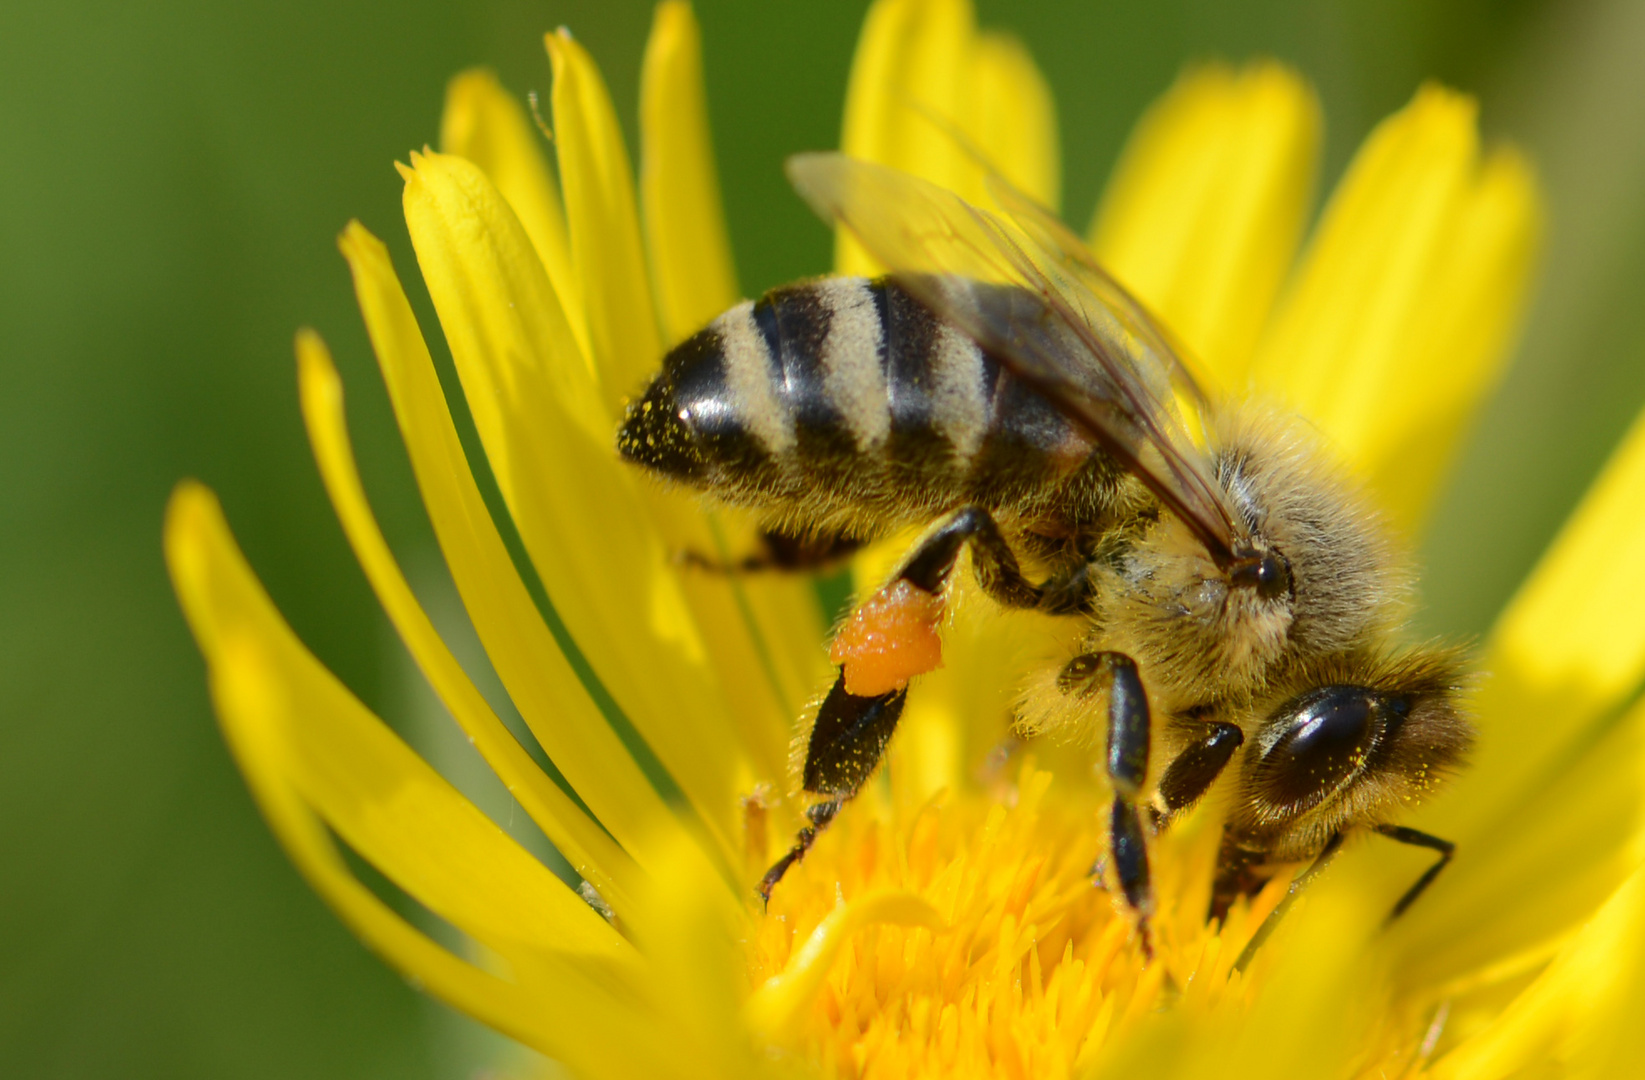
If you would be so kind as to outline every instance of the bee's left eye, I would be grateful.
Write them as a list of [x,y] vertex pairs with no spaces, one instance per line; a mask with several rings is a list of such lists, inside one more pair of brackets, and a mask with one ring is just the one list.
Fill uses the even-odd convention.
[[1292,813],[1303,811],[1323,801],[1360,770],[1384,733],[1388,718],[1402,711],[1400,703],[1366,687],[1330,686],[1309,692],[1283,706],[1270,721],[1285,728],[1258,762],[1253,779],[1258,795],[1274,809]]

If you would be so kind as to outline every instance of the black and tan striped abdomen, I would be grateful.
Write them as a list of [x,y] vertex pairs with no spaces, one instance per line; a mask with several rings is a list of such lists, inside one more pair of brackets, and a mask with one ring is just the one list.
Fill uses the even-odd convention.
[[968,501],[1013,516],[1030,515],[1082,471],[1112,472],[1112,467],[1063,416],[963,333],[943,322],[893,280],[835,277],[787,286],[733,308],[668,354],[660,374],[628,411],[617,444],[627,459],[731,501],[763,507],[796,525],[857,528],[919,520]]

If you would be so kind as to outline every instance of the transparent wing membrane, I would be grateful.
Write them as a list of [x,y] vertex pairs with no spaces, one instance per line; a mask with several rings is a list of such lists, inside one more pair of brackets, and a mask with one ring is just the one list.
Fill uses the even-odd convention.
[[1188,438],[1178,404],[1179,398],[1203,413],[1205,396],[1155,320],[1086,252],[1082,244],[1051,215],[995,174],[988,184],[1000,213],[976,207],[952,192],[902,172],[833,152],[790,157],[786,169],[796,189],[823,219],[846,226],[916,296],[979,343],[1136,474],[1196,535],[1220,564],[1232,563],[1234,542],[1247,533],[1213,479],[1207,449]]

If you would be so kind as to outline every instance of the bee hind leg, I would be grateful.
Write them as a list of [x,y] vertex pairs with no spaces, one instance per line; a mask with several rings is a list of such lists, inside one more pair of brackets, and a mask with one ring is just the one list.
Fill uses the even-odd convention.
[[926,536],[904,564],[899,577],[930,593],[938,593],[949,577],[962,546],[970,543],[973,569],[979,585],[995,600],[1007,607],[1032,608],[1039,606],[1044,592],[1022,574],[1017,558],[990,514],[981,506],[969,505],[955,512],[947,521]]
[[832,821],[847,798],[842,796],[813,804],[807,808],[805,815],[810,824],[800,830],[793,847],[767,870],[756,890],[762,904],[768,904],[772,891],[793,865],[802,860],[818,836]]
[[792,866],[802,860],[817,838],[874,772],[899,721],[906,696],[905,687],[875,695],[855,695],[846,691],[843,671],[819,710],[809,738],[802,780],[804,791],[826,797],[805,810],[809,824],[800,830],[792,848],[767,871],[756,890],[763,904],[768,902],[773,889]]
[[[875,771],[900,717],[906,697],[908,680],[941,662],[938,656],[925,656],[910,668],[880,656],[884,644],[876,640],[884,627],[871,621],[866,631],[852,638],[843,630],[831,650],[841,671],[819,711],[808,740],[802,780],[804,791],[827,797],[806,811],[810,824],[800,830],[793,848],[768,870],[756,891],[764,902],[785,873],[805,856],[819,834]],[[875,595],[906,611],[910,608],[907,596],[897,599],[899,586],[919,594],[931,630],[940,611],[940,599],[963,546],[970,543],[977,580],[992,597],[1011,607],[1037,606],[1042,592],[1022,575],[1015,556],[987,510],[974,505],[961,508],[923,538],[888,585]],[[857,694],[847,689],[848,684],[857,689],[873,688],[876,692]]]

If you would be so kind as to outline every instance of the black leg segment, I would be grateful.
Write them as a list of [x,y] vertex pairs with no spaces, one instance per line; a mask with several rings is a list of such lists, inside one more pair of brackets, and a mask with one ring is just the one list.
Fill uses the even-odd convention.
[[809,739],[803,775],[803,786],[806,791],[848,798],[854,794],[874,771],[896,727],[906,699],[906,688],[875,696],[857,696],[846,691],[842,673],[821,706]]
[[772,530],[764,530],[760,533],[758,549],[740,558],[724,560],[689,549],[679,552],[676,558],[680,564],[696,569],[722,574],[772,572],[789,573],[817,572],[833,568],[862,548],[864,541],[836,532],[797,536]]
[[1058,687],[1065,693],[1089,697],[1106,688],[1107,706],[1105,768],[1115,792],[1110,819],[1110,860],[1126,902],[1136,916],[1145,951],[1150,951],[1147,922],[1153,908],[1145,829],[1142,822],[1140,799],[1146,781],[1151,737],[1151,715],[1147,695],[1133,659],[1118,652],[1086,653],[1071,660],[1058,676]]
[[1099,654],[1108,672],[1109,692],[1106,768],[1117,793],[1134,803],[1141,791],[1148,767],[1151,720],[1148,700],[1134,662],[1130,658],[1118,653]]
[[791,867],[802,859],[817,837],[832,821],[845,801],[844,796],[807,807],[806,816],[810,824],[800,830],[793,847],[766,872],[756,890],[763,904],[768,903],[772,890]]
[[1110,822],[1112,863],[1127,903],[1133,910],[1145,915],[1151,911],[1152,901],[1150,874],[1144,829],[1135,805],[1116,795],[1112,806]]
[[1236,725],[1220,722],[1211,722],[1203,736],[1185,748],[1171,763],[1160,780],[1159,792],[1165,810],[1158,824],[1163,825],[1199,800],[1220,775],[1243,742],[1243,731]]
[[1439,853],[1439,858],[1401,897],[1387,917],[1390,922],[1402,915],[1432,883],[1453,857],[1455,848],[1455,843],[1407,827],[1391,825],[1373,825],[1374,831],[1399,843],[1427,848]]
[[906,695],[905,688],[874,696],[853,695],[845,690],[843,672],[820,707],[809,741],[802,782],[806,791],[828,796],[828,800],[811,805],[805,813],[810,824],[801,829],[792,848],[767,871],[756,890],[762,902],[768,902],[772,890],[793,865],[802,860],[820,832],[830,824],[844,803],[854,796],[875,770],[900,718]]
[[899,576],[917,587],[933,594],[940,592],[955,564],[962,546],[969,542],[973,552],[973,565],[978,582],[991,597],[1008,607],[1031,608],[1040,604],[1041,590],[1023,576],[1015,556],[992,517],[982,507],[968,506],[958,511],[945,523],[926,538],[905,564]]

